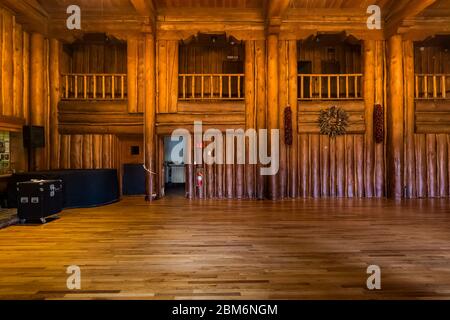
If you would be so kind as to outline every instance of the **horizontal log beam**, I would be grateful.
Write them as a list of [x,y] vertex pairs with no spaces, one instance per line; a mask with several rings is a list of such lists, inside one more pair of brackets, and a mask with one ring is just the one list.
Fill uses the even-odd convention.
[[48,14],[40,4],[35,0],[2,0],[1,4],[7,8],[13,11],[16,17],[16,21],[23,25],[25,30],[31,32],[38,32],[43,34],[47,34],[48,30]]
[[398,6],[392,10],[392,14],[389,15],[386,20],[385,34],[387,38],[397,33],[399,28],[404,20],[415,17],[438,0],[413,0],[405,3],[398,1]]

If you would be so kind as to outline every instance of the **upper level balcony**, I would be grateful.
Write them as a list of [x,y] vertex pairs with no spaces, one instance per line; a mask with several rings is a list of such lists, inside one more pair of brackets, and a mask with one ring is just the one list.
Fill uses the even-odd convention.
[[225,34],[204,34],[200,33],[179,43],[178,101],[193,102],[236,101],[243,101],[245,97],[244,60],[244,44],[232,37]]
[[360,41],[344,33],[328,34],[316,34],[298,43],[298,99],[301,101],[334,100],[363,100],[363,80],[361,50],[361,45]]

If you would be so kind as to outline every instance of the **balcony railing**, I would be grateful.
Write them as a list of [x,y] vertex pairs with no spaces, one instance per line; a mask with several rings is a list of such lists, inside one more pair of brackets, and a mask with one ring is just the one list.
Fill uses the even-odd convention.
[[363,99],[362,93],[362,82],[363,74],[298,74],[298,96],[299,100],[354,100]]
[[244,100],[244,74],[179,74],[179,100]]
[[62,100],[123,100],[127,98],[127,74],[63,74],[61,83],[62,87]]
[[415,79],[415,99],[450,99],[450,74],[416,74]]

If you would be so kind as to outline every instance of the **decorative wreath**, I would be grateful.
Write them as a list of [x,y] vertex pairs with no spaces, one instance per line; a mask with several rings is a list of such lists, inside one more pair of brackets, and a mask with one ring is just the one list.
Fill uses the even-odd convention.
[[331,137],[335,137],[340,135],[344,135],[346,133],[346,129],[348,125],[348,115],[346,111],[341,108],[334,106],[325,110],[321,110],[319,120],[320,134],[327,135]]

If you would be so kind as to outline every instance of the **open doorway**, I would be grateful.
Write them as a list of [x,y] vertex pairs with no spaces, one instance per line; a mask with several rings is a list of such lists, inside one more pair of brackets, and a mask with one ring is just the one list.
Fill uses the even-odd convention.
[[164,137],[164,173],[165,195],[170,196],[180,196],[184,197],[185,193],[186,173],[184,157],[185,143],[184,139],[181,137],[176,141],[172,141],[170,137]]

